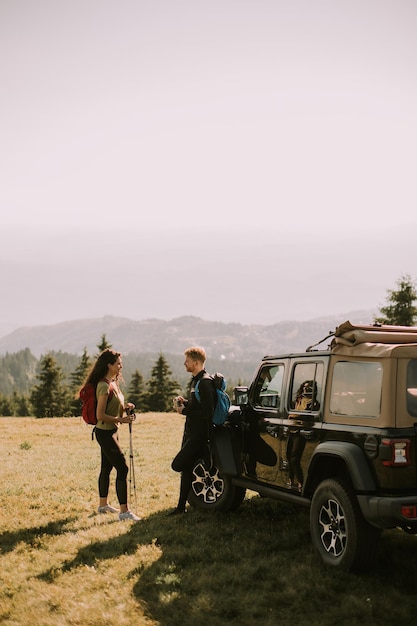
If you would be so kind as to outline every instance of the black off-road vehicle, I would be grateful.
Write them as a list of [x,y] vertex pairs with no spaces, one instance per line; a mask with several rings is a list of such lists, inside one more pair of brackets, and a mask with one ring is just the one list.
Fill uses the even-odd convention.
[[[417,327],[376,326],[354,326],[346,321],[327,337],[302,353],[264,357],[250,387],[239,387],[234,390],[234,405],[225,426],[215,428],[211,444],[211,461],[203,460],[196,465],[189,500],[192,506],[208,509],[231,510],[239,508],[247,488],[263,496],[309,507],[312,543],[325,563],[347,570],[359,570],[369,566],[375,556],[381,530],[398,527],[417,535]],[[331,343],[326,350],[314,349],[328,339]]]

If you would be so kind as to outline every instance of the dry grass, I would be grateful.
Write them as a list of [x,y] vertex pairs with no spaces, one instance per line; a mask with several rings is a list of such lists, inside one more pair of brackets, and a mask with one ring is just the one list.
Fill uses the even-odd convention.
[[[396,531],[384,532],[378,569],[373,573],[360,577],[325,569],[312,551],[308,528],[308,511],[257,497],[247,499],[237,513],[231,514],[191,512],[180,518],[166,518],[166,511],[176,504],[179,477],[170,470],[170,463],[182,438],[183,419],[173,414],[146,414],[140,416],[133,429],[138,507],[144,519],[138,523],[120,523],[116,515],[96,515],[99,450],[96,442],[91,441],[90,429],[74,418],[62,419],[2,418],[0,517],[0,622],[12,626],[31,624],[36,626],[101,625],[111,623],[123,625],[196,626],[222,626],[226,623],[236,626],[266,626],[280,624],[313,625],[391,624],[393,619],[404,625],[414,623],[415,583],[417,576],[417,538]],[[123,427],[120,441],[128,454],[128,429]],[[112,482],[111,501],[117,502]]]

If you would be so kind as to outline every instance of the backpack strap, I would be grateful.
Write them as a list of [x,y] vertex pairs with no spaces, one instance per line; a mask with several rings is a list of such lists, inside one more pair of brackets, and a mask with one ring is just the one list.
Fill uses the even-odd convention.
[[195,396],[198,402],[200,403],[201,402],[200,400],[199,385],[201,378],[196,384],[194,390]]
[[112,381],[105,378],[101,379],[108,384],[109,388],[107,403],[109,402],[115,393],[114,387],[113,385],[113,381]]
[[[100,380],[106,382],[109,386],[109,390],[106,402],[106,409],[108,404],[108,403],[111,399],[115,393],[114,388],[112,382],[105,378],[104,378]],[[94,440],[94,436],[96,431],[96,426],[94,426],[92,430],[92,440]],[[95,385],[95,390],[97,387],[97,385]],[[97,405],[97,401],[96,400],[95,405]]]
[[194,388],[195,397],[200,404],[201,402],[200,398],[199,385],[202,379],[206,379],[213,380],[213,377],[209,374],[205,373],[202,378],[198,380]]

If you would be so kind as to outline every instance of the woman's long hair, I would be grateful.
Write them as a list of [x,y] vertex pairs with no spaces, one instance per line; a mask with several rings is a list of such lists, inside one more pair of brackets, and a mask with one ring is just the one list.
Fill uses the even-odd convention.
[[[108,370],[108,366],[114,364],[119,357],[121,357],[121,353],[115,351],[110,349],[105,349],[98,357],[95,363],[86,378],[83,384],[91,383],[96,386],[100,380],[106,377]],[[121,375],[118,375],[115,382],[118,384],[121,379]]]
[[317,400],[317,385],[316,381],[311,380],[307,380],[302,383],[297,391],[295,401],[295,405],[304,397],[309,399],[309,404],[308,408],[311,410],[316,410],[320,406]]

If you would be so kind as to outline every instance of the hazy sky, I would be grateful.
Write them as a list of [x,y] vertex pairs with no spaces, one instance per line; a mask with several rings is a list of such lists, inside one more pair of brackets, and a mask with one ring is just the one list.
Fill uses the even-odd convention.
[[416,0],[33,0],[0,0],[0,177],[2,299],[0,313],[0,335],[22,325],[36,325],[110,314],[140,319],[195,315],[212,320],[267,324],[286,319],[301,319],[385,305],[387,290],[393,288],[402,274],[417,278],[415,239],[416,222],[417,70],[417,4]]

